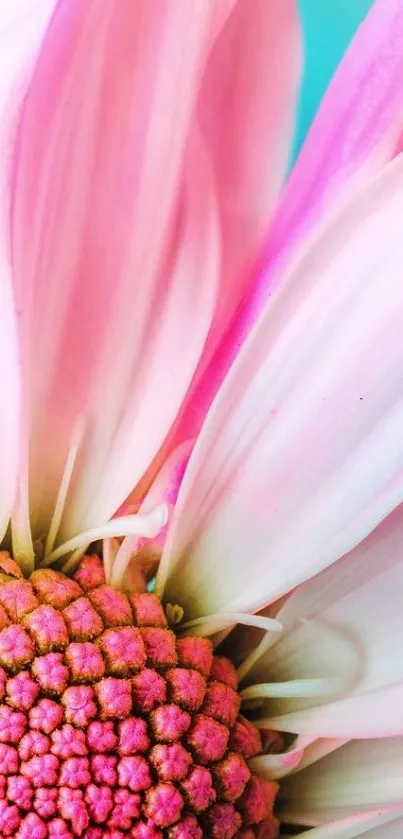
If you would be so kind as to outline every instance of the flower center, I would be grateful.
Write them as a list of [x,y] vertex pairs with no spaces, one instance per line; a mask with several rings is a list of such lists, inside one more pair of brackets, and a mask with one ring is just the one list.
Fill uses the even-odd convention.
[[236,669],[228,659],[214,655],[210,640],[197,637],[177,638],[169,627],[162,604],[155,594],[126,594],[105,583],[102,564],[97,556],[85,556],[73,579],[51,569],[36,570],[27,581],[9,555],[0,553],[0,745],[0,835],[22,839],[102,839],[163,839],[201,839],[205,836],[221,839],[270,838],[278,834],[273,808],[277,785],[252,774],[247,762],[262,750],[260,734],[253,724],[239,714],[240,702]]

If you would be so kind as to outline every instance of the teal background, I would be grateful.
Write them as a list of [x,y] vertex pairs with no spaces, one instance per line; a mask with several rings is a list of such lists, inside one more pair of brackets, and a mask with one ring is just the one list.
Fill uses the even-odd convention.
[[299,6],[303,26],[305,58],[304,70],[294,150],[295,156],[305,136],[323,94],[353,34],[372,4],[373,0],[299,0]]

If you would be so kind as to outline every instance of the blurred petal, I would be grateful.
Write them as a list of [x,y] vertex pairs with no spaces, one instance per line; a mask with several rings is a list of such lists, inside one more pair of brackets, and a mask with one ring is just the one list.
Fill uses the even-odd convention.
[[[195,433],[203,418],[203,414],[252,326],[256,321],[276,282],[281,281],[280,265],[309,228],[322,221],[324,213],[333,210],[337,202],[349,195],[352,187],[356,188],[380,169],[395,152],[399,135],[403,133],[403,112],[401,92],[403,83],[403,8],[400,0],[377,0],[350,45],[328,89],[297,161],[294,166],[268,233],[264,255],[259,262],[260,273],[255,272],[253,281],[228,330],[205,373],[191,402],[191,410],[185,416],[186,434]],[[280,55],[288,46],[278,41]],[[294,55],[299,47],[294,42]]]
[[200,373],[194,383],[176,431],[175,441],[193,437],[199,430],[208,408],[240,345],[240,338],[232,330],[211,361],[215,349],[244,296],[255,283],[256,269],[276,201],[285,176],[291,145],[301,67],[301,33],[295,0],[250,0],[240,1],[217,42],[208,65],[201,95],[201,121],[210,152],[218,196],[223,243],[222,254],[221,289],[218,305]]
[[3,536],[10,516],[16,493],[20,438],[19,395],[20,385],[20,372],[17,354],[16,321],[12,291],[11,259],[9,243],[10,231],[10,198],[9,191],[13,167],[12,150],[21,103],[25,94],[34,62],[56,0],[14,0],[10,2],[4,0],[0,6],[0,227],[0,302],[1,320],[0,343],[0,380],[3,399],[0,415],[0,540]]
[[381,740],[366,740],[351,741],[307,768],[288,777],[282,784],[280,808],[285,821],[299,824],[318,825],[371,810],[375,816],[377,810],[388,809],[396,809],[395,817],[400,816],[403,809],[403,796],[401,783],[403,768],[403,738],[386,738]]
[[32,429],[31,488],[33,519],[36,535],[48,524],[77,419],[85,419],[85,435],[60,532],[63,538],[106,519],[113,513],[148,466],[167,433],[190,382],[208,332],[215,303],[220,260],[215,190],[204,145],[195,129],[188,143],[190,120],[214,25],[216,3],[132,0],[104,0],[101,15],[98,1],[60,3],[47,35],[25,105],[20,132],[14,200],[13,253],[16,284],[19,296],[28,407]]
[[[306,839],[352,839],[359,836],[365,839],[401,839],[403,824],[403,818],[396,818],[396,808],[375,811],[371,810],[360,814],[356,816],[350,816],[304,832],[303,835]],[[399,807],[398,813],[402,812]]]
[[270,233],[268,251],[271,259],[278,253],[287,252],[308,226],[317,221],[334,206],[335,199],[342,199],[351,189],[372,176],[394,155],[399,138],[403,131],[403,111],[401,93],[403,82],[403,8],[400,0],[376,0],[347,50],[325,95],[290,177]]
[[343,209],[289,271],[239,355],[211,409],[190,461],[179,496],[169,543],[159,571],[158,586],[171,601],[183,604],[188,617],[232,611],[256,611],[336,560],[360,541],[403,499],[402,390],[403,343],[402,339],[403,293],[400,268],[402,250],[401,219],[403,208],[403,158],[398,159],[372,184]]
[[[359,659],[361,671],[358,678],[338,701],[323,704],[324,697],[310,704],[317,707],[306,708],[277,703],[276,709],[267,704],[266,715],[269,727],[317,736],[334,737],[374,737],[403,735],[403,662],[401,654],[401,640],[403,636],[403,614],[401,606],[401,593],[403,585],[403,507],[399,506],[367,539],[342,559],[297,589],[276,616],[289,631],[284,640],[259,659],[248,674],[248,682],[260,681],[264,678],[276,681],[297,673],[309,675],[313,665],[317,675],[338,677],[341,663],[334,654],[334,648],[329,642],[327,632],[315,631],[315,622],[335,628],[356,652]],[[282,643],[287,649],[287,643],[292,645],[293,659],[282,654]],[[313,630],[307,638],[307,629],[313,620]],[[318,649],[323,663],[318,662]]]

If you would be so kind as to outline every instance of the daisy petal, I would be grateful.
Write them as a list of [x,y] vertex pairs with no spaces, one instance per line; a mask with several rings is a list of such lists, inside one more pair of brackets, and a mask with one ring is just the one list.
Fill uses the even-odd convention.
[[20,374],[17,356],[16,323],[12,293],[12,277],[9,241],[9,190],[13,164],[12,151],[20,109],[39,48],[54,7],[56,0],[4,0],[0,7],[0,240],[0,309],[2,318],[0,336],[0,377],[2,393],[6,398],[1,410],[0,423],[1,456],[0,465],[0,540],[4,534],[15,498],[20,437],[19,418],[19,396]]
[[284,803],[280,803],[283,819],[288,822],[309,825],[321,825],[333,820],[361,814],[372,809],[374,816],[378,810],[395,810],[395,818],[401,815],[403,808],[403,799],[401,785],[403,758],[403,738],[385,738],[381,740],[359,740],[349,742],[310,766],[288,777],[284,782],[281,793]]
[[354,816],[347,817],[307,831],[303,833],[305,839],[354,839],[359,836],[365,839],[401,839],[403,826],[403,818],[396,818],[396,810],[381,810],[376,812],[370,811]]
[[403,288],[400,278],[402,243],[400,219],[403,212],[403,160],[401,156],[334,218],[316,241],[302,253],[276,292],[239,355],[211,409],[190,460],[178,500],[170,540],[159,571],[158,589],[166,588],[168,599],[183,604],[190,617],[226,611],[257,611],[339,558],[368,534],[403,498],[403,448],[402,444],[403,402],[401,397]]
[[277,705],[276,709],[268,707],[268,723],[271,727],[318,736],[341,737],[373,737],[403,735],[403,664],[401,654],[401,639],[403,635],[403,616],[401,606],[401,593],[403,582],[403,563],[401,556],[403,541],[403,508],[401,505],[366,539],[345,557],[296,590],[276,616],[290,630],[286,638],[292,643],[294,660],[292,665],[282,658],[280,643],[257,661],[248,674],[248,681],[260,680],[264,676],[276,680],[284,677],[284,668],[310,674],[313,659],[318,664],[317,644],[323,653],[323,659],[328,665],[318,665],[319,674],[336,676],[340,668],[325,634],[311,634],[309,642],[301,643],[301,620],[303,636],[310,619],[335,627],[356,650],[359,657],[361,671],[357,680],[335,701],[304,709]]
[[59,3],[38,61],[22,117],[13,206],[13,262],[20,309],[27,407],[31,422],[30,487],[34,535],[41,534],[49,522],[77,420],[83,421],[85,432],[60,527],[61,539],[105,521],[125,499],[159,449],[179,409],[204,346],[216,301],[220,261],[215,187],[205,146],[196,127],[189,140],[189,128],[212,36],[217,37],[216,3],[137,0],[104,0],[101,15],[98,1]]
[[357,32],[344,56],[326,93],[290,177],[270,234],[268,249],[270,256],[289,250],[306,227],[319,219],[343,195],[382,167],[393,155],[403,130],[403,111],[401,101],[401,90],[403,82],[403,10],[400,0],[376,0]]

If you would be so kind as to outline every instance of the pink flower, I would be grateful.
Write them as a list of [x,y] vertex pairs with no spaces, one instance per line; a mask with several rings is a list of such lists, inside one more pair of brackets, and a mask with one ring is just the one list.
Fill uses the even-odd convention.
[[[252,769],[267,780],[282,778],[281,816],[286,823],[313,827],[312,838],[365,836],[392,839],[402,827],[403,674],[400,651],[403,518],[402,372],[403,62],[403,5],[401,0],[377,0],[336,75],[281,199],[300,63],[298,21],[293,0],[83,0],[19,0],[0,11],[0,95],[1,295],[0,370],[6,398],[0,421],[2,452],[0,480],[3,533],[12,515],[13,552],[26,573],[33,569],[34,555],[45,565],[66,556],[69,572],[90,542],[103,538],[107,582],[136,588],[161,554],[156,585],[170,616],[185,630],[222,640],[236,624],[250,628],[226,641],[234,657],[239,654],[243,704],[254,703],[259,728],[295,734],[293,743],[251,758]],[[79,698],[85,724],[95,718],[99,701],[105,718],[128,713],[132,694],[115,690],[116,679],[104,679],[96,695],[91,687],[72,687],[65,703],[67,721],[74,721]],[[169,779],[147,794],[148,819],[163,811],[162,829],[179,819],[183,800]],[[231,833],[241,824],[232,804],[218,805],[213,822]],[[74,812],[78,832],[86,826],[83,796],[69,791],[64,812]],[[203,715],[190,735],[212,748]],[[259,779],[243,805],[256,811],[262,796]],[[21,660],[29,665],[33,655],[28,634],[19,629],[26,653]],[[119,606],[119,595],[104,606],[112,617]],[[34,757],[42,774],[46,769],[43,756]],[[50,603],[40,614],[58,614]],[[179,730],[191,717],[183,710]],[[213,720],[217,739],[223,725]],[[144,637],[158,639],[158,627]]]

